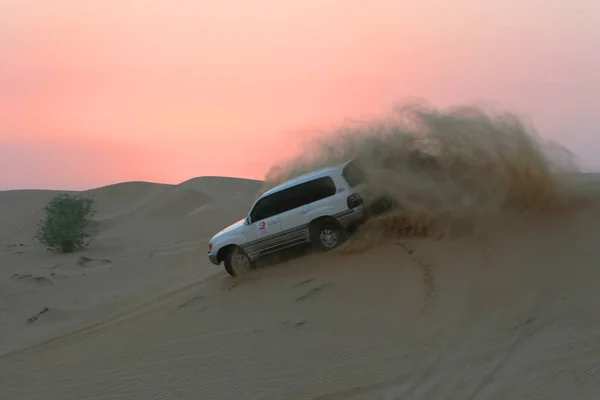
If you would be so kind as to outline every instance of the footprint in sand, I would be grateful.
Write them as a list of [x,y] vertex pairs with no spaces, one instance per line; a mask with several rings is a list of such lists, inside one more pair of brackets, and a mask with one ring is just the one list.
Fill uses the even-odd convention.
[[40,286],[50,286],[54,283],[49,279],[45,277],[41,276],[36,276],[29,274],[13,274],[10,278],[12,281],[21,284],[26,284]]
[[327,282],[313,288],[309,290],[303,295],[295,299],[295,302],[302,301],[314,296],[318,293],[322,291],[322,290],[333,286],[333,284],[328,282]]
[[79,269],[83,267],[86,268],[92,268],[99,267],[107,265],[112,264],[112,260],[108,259],[95,259],[83,256],[81,256],[75,263],[71,262],[67,262],[54,265],[51,269],[61,269],[65,270],[72,269]]
[[41,315],[47,313],[49,310],[50,312],[49,308],[46,307],[39,312],[34,315],[27,320],[27,324],[31,324],[39,319]]
[[201,305],[204,301],[205,300],[205,296],[201,295],[196,295],[181,303],[177,308],[180,309],[193,307],[194,308],[198,308],[196,307],[200,306],[200,311],[204,311],[207,307],[205,304]]
[[111,264],[113,262],[109,259],[94,259],[82,256],[78,259],[77,264],[83,267],[93,267],[107,264]]

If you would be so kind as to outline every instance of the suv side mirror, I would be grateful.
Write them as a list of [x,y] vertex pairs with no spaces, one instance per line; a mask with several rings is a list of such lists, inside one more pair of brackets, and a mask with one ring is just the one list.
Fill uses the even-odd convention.
[[250,223],[250,216],[248,216],[245,218],[244,225],[249,225]]

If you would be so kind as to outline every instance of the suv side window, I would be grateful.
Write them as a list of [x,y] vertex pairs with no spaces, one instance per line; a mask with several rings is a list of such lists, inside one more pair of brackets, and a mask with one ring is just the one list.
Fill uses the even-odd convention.
[[269,196],[264,197],[258,201],[252,210],[250,214],[251,223],[268,218],[279,213],[277,209],[278,205],[277,196],[280,193],[276,193]]
[[295,196],[295,187],[292,187],[265,197],[258,201],[250,214],[252,223],[258,221],[277,215],[294,208],[301,206],[301,197]]
[[338,191],[331,177],[326,176],[298,185],[299,189],[302,193],[305,203],[303,204],[308,204],[328,197],[333,195]]
[[334,195],[337,189],[331,177],[326,176],[285,189],[281,191],[265,197],[258,201],[250,214],[251,223],[271,217],[325,198]]
[[350,162],[352,163],[347,164],[344,169],[342,174],[350,186],[352,188],[363,183],[365,178],[364,173],[354,162]]

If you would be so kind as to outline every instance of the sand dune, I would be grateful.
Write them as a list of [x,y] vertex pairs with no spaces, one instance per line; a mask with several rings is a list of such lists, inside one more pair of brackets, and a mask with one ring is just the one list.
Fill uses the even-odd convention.
[[[0,192],[0,239],[0,354],[16,350],[82,325],[88,324],[146,301],[146,296],[152,296],[167,288],[191,282],[222,270],[206,263],[206,243],[217,227],[228,224],[244,216],[244,209],[240,205],[240,197],[252,198],[260,186],[260,182],[221,178],[223,187],[239,184],[238,197],[224,198],[218,190],[218,185],[202,187],[202,182],[211,178],[197,178],[196,184],[164,185],[142,182],[128,182],[87,191],[85,195],[96,199],[98,207],[95,223],[99,233],[87,251],[69,255],[49,255],[31,240],[45,205],[58,191],[18,191]],[[49,310],[30,324],[28,319],[45,309]]]
[[[507,214],[486,231],[455,238],[396,238],[358,254],[314,254],[260,269],[242,278],[233,279],[206,259],[206,241],[215,231],[242,217],[263,182],[201,177],[175,186],[146,183],[125,183],[88,191],[98,202],[99,236],[87,250],[71,255],[48,255],[30,242],[42,206],[57,192],[19,191],[0,193],[1,243],[0,290],[0,399],[320,399],[596,399],[600,393],[599,235],[600,205],[593,198],[570,211],[543,217],[533,214]],[[597,176],[584,175],[578,184],[592,194],[600,188]]]
[[[286,399],[320,400],[407,399],[597,399],[600,395],[600,348],[599,267],[600,177],[579,173],[567,150],[542,142],[511,114],[492,115],[470,106],[443,111],[409,106],[383,120],[342,128],[286,164],[273,167],[264,182],[214,177],[196,178],[173,186],[134,181],[86,191],[99,202],[95,224],[99,234],[87,250],[68,255],[49,255],[30,242],[45,203],[59,192],[45,191],[0,192],[0,399]],[[218,230],[243,217],[259,191],[320,165],[355,157],[375,188],[397,202],[401,207],[362,226],[345,246],[326,254],[312,254],[261,268],[235,280],[206,259],[207,241]]]

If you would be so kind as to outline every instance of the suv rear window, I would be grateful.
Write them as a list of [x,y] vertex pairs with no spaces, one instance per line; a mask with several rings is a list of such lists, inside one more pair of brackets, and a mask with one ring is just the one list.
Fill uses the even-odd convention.
[[326,198],[335,194],[337,189],[331,177],[325,176],[296,186],[289,189],[293,191],[295,195],[302,198],[302,205],[311,203]]
[[344,167],[342,174],[350,186],[352,188],[363,183],[365,178],[362,169],[357,166],[353,161]]
[[250,214],[251,218],[251,222],[256,222],[317,201],[333,195],[338,191],[330,176],[326,176],[302,183],[265,197],[258,201]]

